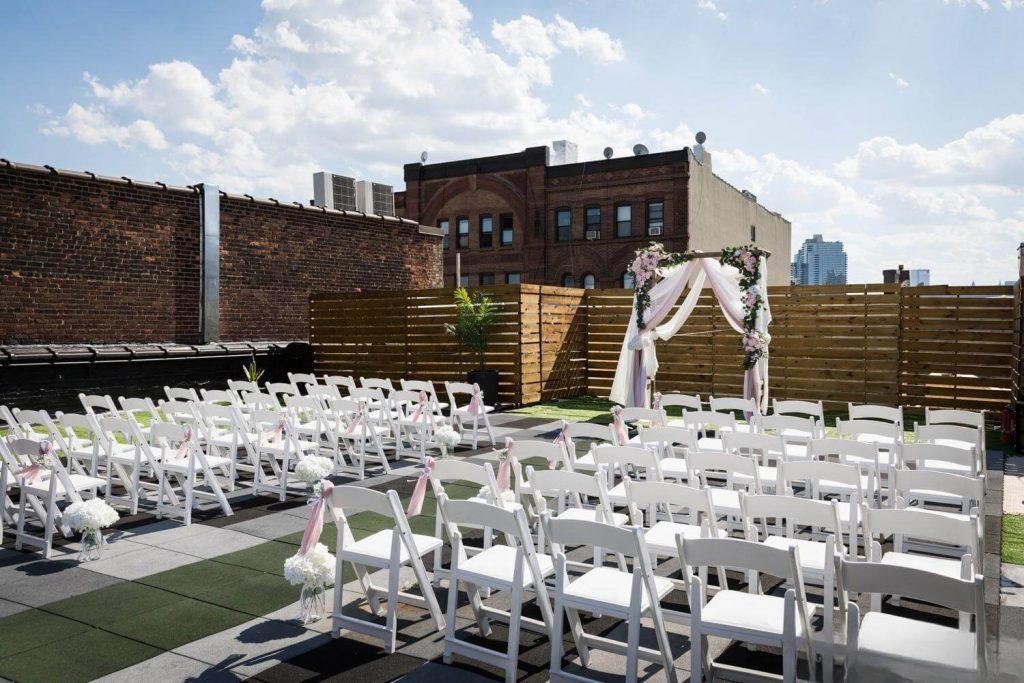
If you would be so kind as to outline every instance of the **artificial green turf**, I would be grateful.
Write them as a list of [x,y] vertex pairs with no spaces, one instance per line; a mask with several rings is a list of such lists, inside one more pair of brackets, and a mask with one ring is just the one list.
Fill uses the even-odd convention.
[[238,551],[215,557],[213,560],[219,563],[243,567],[266,573],[270,573],[283,576],[283,566],[286,559],[294,555],[297,550],[294,544],[278,541],[263,543]]
[[[31,609],[0,619],[0,659],[7,657],[67,638],[89,629],[87,625],[37,609]],[[0,668],[0,676],[5,675]]]
[[0,660],[0,676],[23,683],[51,683],[56,680],[65,683],[74,683],[92,680],[120,670],[160,654],[163,650],[99,629],[86,628],[82,631],[61,639],[59,645],[47,644]]
[[254,615],[248,614],[205,602],[177,596],[176,600],[162,607],[116,620],[105,626],[105,630],[134,639],[163,650],[170,650],[236,626],[252,619]]
[[181,596],[171,592],[139,583],[126,581],[102,588],[46,605],[41,610],[97,627],[104,627],[113,622],[134,617],[141,614],[164,607],[180,600]]
[[244,580],[261,574],[261,572],[244,567],[221,563],[211,560],[205,560],[141,578],[137,582],[189,597],[201,599],[205,594],[225,589]]
[[1014,514],[1016,515],[1004,515],[1002,519],[1002,544],[1001,553],[1003,561],[1012,564],[1024,564],[1024,515]]

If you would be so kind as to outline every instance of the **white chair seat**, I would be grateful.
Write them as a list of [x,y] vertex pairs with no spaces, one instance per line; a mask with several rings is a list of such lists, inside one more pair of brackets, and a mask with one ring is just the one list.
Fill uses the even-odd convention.
[[[373,433],[378,436],[391,436],[392,430],[388,427],[377,425],[370,425],[366,435]],[[352,433],[348,433],[344,429],[340,431],[338,435],[343,438],[350,439],[362,439],[363,430],[362,426],[358,426]]]
[[785,428],[778,432],[779,435],[787,439],[808,439],[813,438],[805,431],[802,430],[791,428]]
[[948,446],[964,450],[970,450],[975,444],[969,444],[963,441],[948,439],[936,439],[932,442],[937,445]]
[[[568,584],[565,589],[564,595],[567,606],[583,608],[609,614],[616,614],[624,617],[630,608],[633,578],[631,573],[624,572],[612,567],[596,567]],[[664,577],[654,576],[654,583],[660,601],[674,589],[672,581]],[[642,591],[641,611],[646,612],[650,607],[650,600],[647,591]]]
[[[455,409],[455,414],[462,418],[467,420],[472,421],[474,416],[469,413],[468,407],[464,407]],[[491,413],[495,410],[495,406],[484,406],[483,408],[485,413]]]
[[[108,458],[112,462],[120,464],[134,464],[135,460],[135,447],[131,444],[115,443],[112,448],[112,452]],[[140,460],[145,464],[145,459],[140,457]],[[105,454],[101,453],[101,457]]]
[[688,480],[688,468],[685,459],[681,458],[664,458],[660,460],[660,467],[664,478],[669,479],[677,479]]
[[[511,588],[514,576],[517,548],[505,545],[494,545],[459,563],[459,574],[479,585]],[[547,576],[554,572],[554,563],[549,555],[538,553],[536,557],[541,574]],[[522,559],[522,587],[527,588],[533,584],[533,577],[524,555]]]
[[892,448],[895,444],[895,438],[893,437],[870,434],[860,434],[856,436],[856,440],[863,443],[868,443],[875,444],[881,448]]
[[[766,634],[773,634],[782,637],[784,630],[784,598],[776,596],[755,594],[734,590],[722,590],[715,594],[702,609],[701,616],[702,623],[716,626],[739,634],[748,633],[762,637]],[[802,620],[796,618],[796,636],[801,637],[803,633]],[[806,605],[809,620],[813,614],[814,605]]]
[[711,437],[702,437],[697,440],[698,448],[701,450],[724,451],[723,441],[721,438]]
[[737,422],[735,426],[735,431],[741,433],[758,433],[755,425],[747,423],[743,423]]
[[883,564],[912,568],[961,579],[961,559],[942,558],[929,555],[897,552],[888,552],[883,555],[881,562]]
[[[847,455],[846,460],[847,464],[859,467],[874,468],[874,460],[852,455]],[[894,454],[892,451],[880,451],[878,459],[879,467],[884,471],[889,469],[893,466]]]
[[719,487],[709,487],[712,500],[712,504],[716,512],[723,513],[740,514],[740,507],[738,491]]
[[[168,458],[162,462],[162,469],[177,472],[188,472],[188,458],[183,458],[179,460]],[[207,455],[206,459],[208,464],[211,468],[215,468],[225,466],[231,464],[231,460],[226,457]],[[197,461],[196,470],[198,471],[200,467]]]
[[[85,475],[68,473],[69,478],[74,491],[78,492],[90,490],[94,488],[106,489],[106,480]],[[49,476],[45,475],[34,484],[26,484],[25,491],[32,495],[44,497],[48,495],[49,487]],[[56,484],[56,491],[58,496],[66,494],[66,489],[63,482],[58,478]]]
[[969,631],[964,631],[933,623],[874,611],[865,615],[859,627],[857,659],[857,666],[879,667],[893,675],[900,673],[898,666],[900,662],[913,663],[912,677],[903,680],[929,680],[920,676],[922,663],[927,662],[930,667],[946,672],[942,680],[953,680],[948,675],[951,670],[967,672],[976,670],[976,635]]
[[[855,492],[855,487],[847,483],[823,479],[819,483],[819,490],[824,493],[833,493],[843,495],[849,495]],[[860,475],[860,491],[865,493],[870,485],[870,477],[867,475]]]
[[574,466],[574,470],[592,471],[596,471],[597,467],[592,453],[587,453],[575,459]]
[[[394,530],[386,529],[377,532],[363,539],[346,546],[344,554],[344,560],[377,566],[389,566]],[[417,534],[412,534],[413,542],[420,557],[442,546],[444,542],[436,537]],[[400,561],[405,564],[410,558],[405,543],[400,543]]]
[[798,549],[800,564],[805,574],[817,578],[823,576],[826,560],[825,543],[806,539],[798,539],[775,535],[768,535],[762,543],[767,546],[784,550],[794,546]]
[[699,526],[662,520],[658,522],[645,533],[646,544],[651,553],[658,556],[669,556],[674,557],[678,555],[676,540],[677,535],[681,534],[686,538],[700,538],[701,530]]
[[[283,458],[286,450],[283,442],[275,444],[264,443],[260,448],[260,452],[271,454],[278,458]],[[299,440],[299,447],[303,452],[318,451],[319,445],[311,442]],[[291,458],[296,457],[290,446],[286,448]]]
[[[593,508],[573,507],[568,507],[561,513],[553,517],[555,519],[568,519],[588,521],[602,521],[599,519],[600,513]],[[626,514],[612,512],[612,524],[615,526],[622,526],[627,523],[629,518]]]
[[797,460],[806,460],[808,457],[807,448],[807,444],[803,443],[795,443],[785,442],[784,445],[785,458],[788,460],[792,459]]
[[921,461],[922,469],[957,474],[963,476],[976,476],[973,468],[969,466],[951,462],[938,460],[926,460]]
[[[778,472],[777,468],[772,466],[766,466],[758,465],[759,476],[761,481],[762,487],[774,489],[777,484]],[[752,481],[752,477],[741,473],[734,473],[734,479],[738,481],[743,481],[748,482]]]

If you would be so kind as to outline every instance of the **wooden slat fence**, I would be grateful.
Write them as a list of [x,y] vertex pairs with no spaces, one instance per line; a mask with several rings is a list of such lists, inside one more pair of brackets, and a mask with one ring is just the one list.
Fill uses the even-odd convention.
[[[770,378],[773,397],[819,399],[835,409],[848,402],[1000,410],[1011,401],[1020,346],[1014,334],[1018,304],[1011,287],[914,287],[875,284],[813,287],[772,287],[769,292],[773,315]],[[632,304],[631,290],[581,290],[532,285],[486,287],[501,312],[486,362],[501,372],[501,402],[525,404],[585,394],[608,395]],[[318,372],[441,380],[463,378],[476,362],[444,334],[442,324],[455,318],[450,289],[354,294],[321,294],[311,297],[311,334]],[[740,394],[742,383],[738,335],[730,328],[709,291],[702,295],[684,330],[669,342],[659,342],[658,390],[723,396]]]

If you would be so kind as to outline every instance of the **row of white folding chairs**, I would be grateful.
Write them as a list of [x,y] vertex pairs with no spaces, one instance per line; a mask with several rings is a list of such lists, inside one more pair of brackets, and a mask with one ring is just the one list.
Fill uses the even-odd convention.
[[[563,679],[561,644],[563,612],[569,617],[571,633],[585,668],[593,646],[627,654],[627,678],[635,679],[637,658],[662,662],[671,679],[673,657],[664,629],[664,620],[690,621],[693,671],[712,666],[703,656],[702,637],[715,635],[783,647],[787,680],[794,680],[797,648],[821,652],[829,676],[835,633],[842,635],[843,613],[849,609],[846,645],[847,665],[886,653],[858,647],[856,607],[848,608],[842,587],[838,597],[838,629],[830,612],[824,632],[809,640],[811,610],[802,594],[805,575],[813,583],[827,584],[835,577],[831,557],[839,532],[835,504],[773,496],[742,496],[748,540],[707,545],[696,540],[724,540],[706,521],[715,517],[710,491],[659,482],[626,483],[631,517],[638,522],[640,508],[662,506],[666,519],[648,518],[648,524],[608,523],[607,510],[548,511],[547,498],[560,502],[581,492],[600,498],[605,476],[529,469],[527,475],[534,489],[550,551],[534,548],[522,507],[495,500],[450,501],[440,490],[437,511],[453,544],[444,660],[458,653],[504,669],[507,681],[516,679],[519,627],[550,633],[552,645],[551,678]],[[345,561],[392,569],[388,590],[361,579],[373,612],[379,615],[381,597],[388,596],[388,617],[383,627],[341,613],[340,591],[336,593],[333,634],[349,629],[382,637],[389,652],[395,645],[395,604],[400,600],[428,607],[439,629],[444,622],[419,558],[441,548],[441,538],[411,534],[396,495],[339,487],[334,492],[335,510],[342,510],[338,532],[338,581]],[[898,548],[891,553],[870,557],[880,567],[871,576],[892,578],[861,588],[860,575],[838,563],[847,588],[921,598],[924,585],[953,586],[959,571],[920,569],[917,559],[908,569]],[[497,652],[457,638],[454,627],[459,585],[468,592],[479,630],[488,636],[492,620],[511,622],[506,652]],[[878,533],[928,535],[939,517],[911,510],[865,511]],[[584,633],[578,615],[581,610],[628,620],[629,642],[619,643]],[[344,515],[368,509],[395,517],[395,531],[382,531],[356,543],[344,522]],[[595,558],[607,550],[620,559],[618,568],[595,562],[578,577],[569,575],[566,546],[592,546]],[[710,600],[703,567],[728,567],[746,572],[748,593],[721,589],[728,584],[720,568],[720,590]],[[944,654],[966,660],[964,653],[974,641],[967,630],[969,618],[958,632],[909,620],[900,627],[957,641],[958,652]],[[506,545],[490,545],[470,556],[462,542],[462,526],[493,528],[506,538]],[[680,558],[686,579],[682,584],[653,574],[658,556]],[[397,567],[411,562],[423,596],[397,594]],[[676,588],[688,592],[690,615],[663,612],[660,601]],[[779,577],[791,587],[785,597],[761,596],[758,572]],[[481,603],[484,588],[511,592],[510,612],[502,612]],[[641,616],[652,619],[658,639],[657,650],[637,645]],[[758,535],[757,520],[784,517],[789,525],[785,536]],[[535,591],[543,620],[524,620],[521,614],[524,592]],[[792,531],[803,524],[831,531],[823,541],[798,538]],[[934,600],[962,612],[975,612],[976,603],[947,596]],[[704,524],[672,520],[673,510],[704,516]],[[489,467],[462,463],[485,471],[472,480],[495,482]],[[546,582],[554,575],[554,611],[549,610]],[[980,590],[979,579],[971,574],[958,585]],[[905,577],[914,577],[917,589],[905,593]],[[756,623],[771,625],[767,632],[756,632]],[[373,507],[359,499],[379,498]],[[972,571],[970,559],[964,560],[964,572]],[[975,628],[984,630],[983,615]],[[872,620],[870,634],[878,635]]]

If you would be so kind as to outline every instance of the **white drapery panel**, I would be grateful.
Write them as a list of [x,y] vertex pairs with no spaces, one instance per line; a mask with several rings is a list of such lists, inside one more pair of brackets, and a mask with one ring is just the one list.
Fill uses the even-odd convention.
[[[706,276],[709,281],[722,311],[730,326],[740,334],[744,333],[742,291],[739,285],[741,274],[735,267],[724,266],[717,260],[704,258],[693,260],[662,273],[662,280],[651,289],[649,310],[645,317],[645,327],[649,328],[665,317],[683,291],[692,274],[696,271],[697,275],[687,296],[669,321],[649,331],[638,331],[635,315],[631,315],[622,346],[610,395],[612,402],[632,406],[647,406],[646,380],[656,376],[658,368],[655,340],[668,340],[680,330],[693,312]],[[762,413],[768,409],[768,358],[763,356],[755,366],[744,374],[744,398],[754,397]],[[760,290],[765,305],[758,317],[756,329],[766,335],[771,316],[767,300],[766,274],[767,266],[766,259],[762,255]]]

